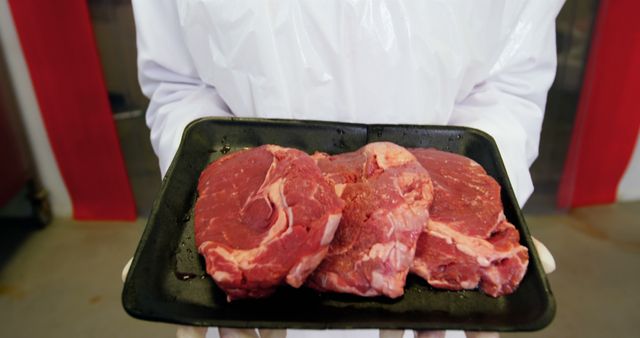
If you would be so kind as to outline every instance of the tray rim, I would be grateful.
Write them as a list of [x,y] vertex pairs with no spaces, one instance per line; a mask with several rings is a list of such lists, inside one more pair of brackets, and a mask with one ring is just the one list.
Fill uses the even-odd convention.
[[[132,273],[137,267],[140,256],[151,233],[151,227],[157,215],[162,196],[167,188],[175,170],[177,155],[181,153],[190,134],[203,123],[214,122],[248,124],[254,123],[269,124],[276,126],[304,126],[319,125],[329,127],[343,126],[364,128],[367,132],[367,140],[372,128],[408,128],[431,129],[457,131],[474,134],[487,140],[493,153],[497,155],[495,159],[498,171],[502,171],[506,175],[505,186],[501,186],[501,194],[507,193],[510,200],[514,201],[515,213],[517,220],[522,226],[517,228],[524,235],[521,241],[526,241],[530,259],[529,264],[534,263],[538,268],[538,277],[547,296],[548,305],[543,314],[534,321],[516,328],[492,327],[491,331],[510,332],[536,331],[546,328],[553,320],[558,307],[548,279],[542,268],[538,253],[535,246],[521,209],[518,203],[500,153],[494,138],[484,131],[472,127],[445,125],[387,124],[373,124],[311,120],[276,119],[272,118],[212,117],[202,117],[193,121],[186,126],[182,135],[179,147],[162,181],[160,192],[154,200],[151,211],[142,234],[135,251],[129,271],[124,282],[121,298],[123,308],[132,317],[148,321],[182,324],[197,326],[211,326],[210,320],[182,320],[178,318],[168,318],[152,311],[146,312],[135,306],[135,292],[130,289]],[[339,327],[330,327],[328,321],[321,325],[317,322],[287,322],[283,320],[281,325],[274,325],[274,322],[262,321],[215,320],[220,326],[234,328],[248,328],[246,327],[284,329],[284,328],[313,330],[320,329],[336,330],[363,329],[409,329],[420,330],[443,329],[442,327],[429,322],[417,323],[410,328],[392,323],[378,323],[374,326],[369,323],[352,323]],[[477,325],[460,324],[454,328],[444,328],[455,330],[478,330]]]

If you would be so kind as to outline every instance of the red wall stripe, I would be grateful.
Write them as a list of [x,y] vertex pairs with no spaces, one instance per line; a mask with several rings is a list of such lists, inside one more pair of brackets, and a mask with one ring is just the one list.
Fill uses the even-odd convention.
[[92,29],[86,0],[49,1],[45,0],[8,0],[15,24],[51,145],[61,173],[72,200],[74,218],[82,220],[132,220],[136,218],[135,204],[125,168],[111,112]]
[[640,127],[640,82],[637,78],[640,74],[640,27],[637,16],[640,11],[640,0],[602,0],[600,5],[579,102],[568,155],[559,188],[558,199],[558,206],[562,208],[611,203],[616,200],[617,187],[631,158]]

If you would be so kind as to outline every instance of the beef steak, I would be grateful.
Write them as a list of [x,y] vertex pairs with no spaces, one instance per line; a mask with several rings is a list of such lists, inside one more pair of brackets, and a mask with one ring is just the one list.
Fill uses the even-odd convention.
[[434,287],[455,290],[480,288],[486,293],[495,297],[513,292],[524,276],[528,263],[528,253],[526,247],[519,244],[519,233],[512,224],[505,220],[500,195],[500,187],[496,181],[488,175],[480,165],[467,157],[438,150],[437,149],[410,149],[422,165],[430,174],[434,187],[434,199],[430,209],[430,218],[424,233],[420,236],[412,270]]
[[324,154],[313,155],[326,178],[334,184],[336,191],[346,203],[341,221],[326,258],[308,279],[309,286],[320,291],[342,292],[365,296],[385,295],[394,298],[403,294],[406,276],[412,263],[418,238],[428,220],[428,209],[432,199],[432,184],[427,172],[409,151],[393,143],[370,143],[358,151],[331,156]]
[[325,180],[313,159],[302,151],[271,145],[265,145],[259,147],[232,153],[210,164],[201,174],[198,186],[198,197],[195,207],[195,237],[198,250],[205,258],[207,271],[228,296],[228,300],[251,297],[263,297],[272,293],[278,285],[286,283],[298,288],[323,259],[340,220],[343,203],[335,193],[333,187]]

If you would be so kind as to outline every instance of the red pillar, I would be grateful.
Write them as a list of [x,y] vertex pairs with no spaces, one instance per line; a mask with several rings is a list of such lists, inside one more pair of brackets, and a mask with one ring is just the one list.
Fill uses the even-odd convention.
[[640,12],[640,0],[601,0],[599,8],[572,135],[567,158],[559,188],[558,199],[558,206],[564,208],[598,204],[613,203],[616,199],[617,187],[623,175],[632,155],[640,127],[640,25],[637,17]]
[[43,0],[8,0],[50,143],[72,201],[74,218],[82,220],[132,220],[136,218],[136,210],[111,112],[89,16],[86,0],[47,1]]

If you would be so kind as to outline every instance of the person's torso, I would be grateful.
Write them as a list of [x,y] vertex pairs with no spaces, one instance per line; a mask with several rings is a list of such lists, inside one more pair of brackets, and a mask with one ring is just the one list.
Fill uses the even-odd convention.
[[177,0],[184,37],[200,77],[207,83],[214,86],[236,116],[325,120],[368,123],[446,124],[455,103],[465,98],[474,86],[486,79],[499,56],[514,25],[523,2],[502,0],[490,1],[315,0],[243,1]]

